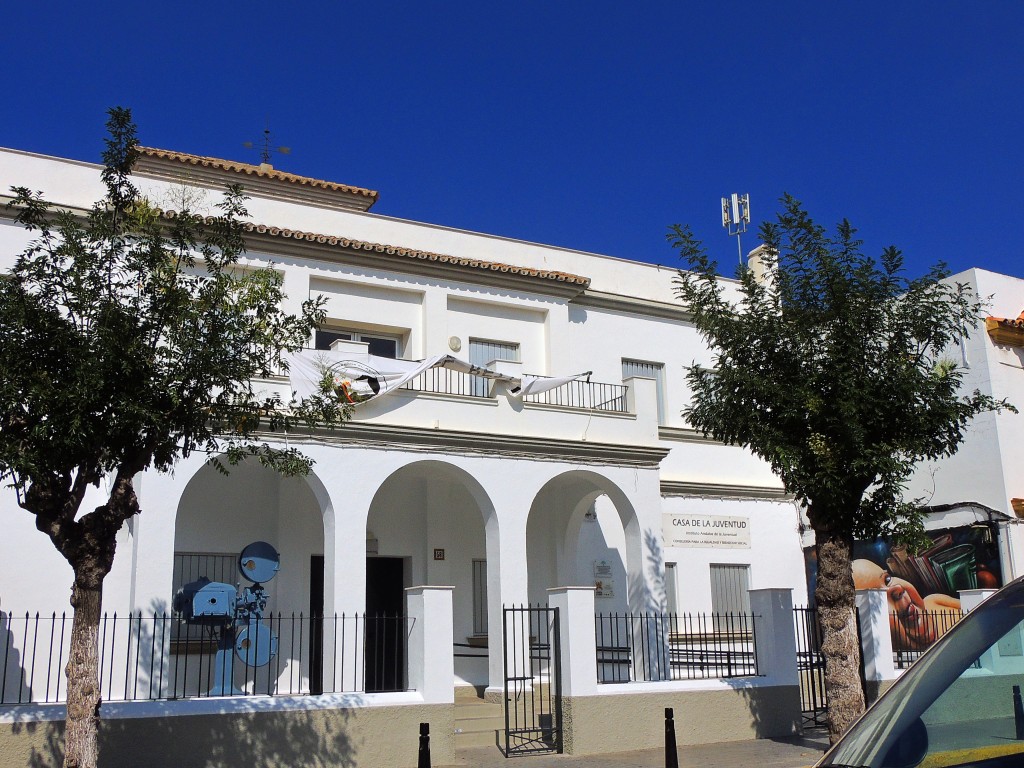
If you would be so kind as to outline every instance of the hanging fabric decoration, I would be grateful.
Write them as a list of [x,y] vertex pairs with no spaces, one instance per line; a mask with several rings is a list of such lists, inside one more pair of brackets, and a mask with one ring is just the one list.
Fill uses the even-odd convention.
[[305,350],[284,355],[288,364],[291,387],[296,399],[301,400],[317,394],[332,393],[342,401],[355,405],[394,391],[431,368],[443,368],[506,384],[509,395],[518,398],[551,390],[575,380],[590,376],[590,371],[566,377],[509,376],[472,364],[449,355],[439,355],[420,361],[408,361],[357,353],[314,350]]

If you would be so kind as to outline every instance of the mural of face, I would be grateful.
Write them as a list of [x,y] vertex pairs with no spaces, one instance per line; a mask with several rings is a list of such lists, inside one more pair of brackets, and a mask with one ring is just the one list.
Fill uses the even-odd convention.
[[940,632],[933,617],[929,616],[926,603],[914,585],[900,578],[891,576],[887,571],[870,560],[860,559],[851,563],[855,589],[869,589],[880,588],[886,590],[889,604],[891,629],[894,643],[901,643],[905,648],[915,649],[927,647],[936,640]]

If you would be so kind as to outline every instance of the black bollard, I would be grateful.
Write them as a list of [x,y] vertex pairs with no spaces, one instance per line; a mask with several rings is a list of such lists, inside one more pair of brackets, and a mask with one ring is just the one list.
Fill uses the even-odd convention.
[[678,768],[678,757],[676,743],[673,708],[665,708],[665,768]]
[[1013,705],[1015,725],[1015,734],[1017,740],[1024,740],[1024,702],[1022,702],[1021,689],[1019,685],[1013,685]]
[[420,723],[419,747],[417,768],[431,768],[430,746],[429,723]]

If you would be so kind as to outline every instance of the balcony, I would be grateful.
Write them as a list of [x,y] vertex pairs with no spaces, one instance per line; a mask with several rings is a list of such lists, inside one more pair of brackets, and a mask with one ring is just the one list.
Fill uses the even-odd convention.
[[[575,380],[548,391],[525,396],[524,402],[569,409],[624,414],[628,411],[625,385]],[[468,397],[490,398],[490,381],[485,378],[443,368],[434,368],[426,371],[402,386],[403,390]]]

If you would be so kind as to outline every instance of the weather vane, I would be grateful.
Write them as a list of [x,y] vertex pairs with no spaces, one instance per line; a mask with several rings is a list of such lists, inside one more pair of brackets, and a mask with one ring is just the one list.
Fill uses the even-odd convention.
[[742,266],[743,260],[742,250],[740,242],[740,235],[745,232],[750,222],[750,215],[749,194],[732,194],[731,196],[721,198],[722,208],[722,224],[727,230],[730,236],[735,235],[737,239],[739,261]]
[[[271,143],[269,123],[263,132],[263,137],[260,143],[261,161],[264,164],[269,164],[273,153],[276,152],[280,154],[287,155],[291,153],[291,148],[286,146],[280,146],[274,147]],[[256,143],[248,141],[242,144],[248,149],[252,149],[256,148]]]

